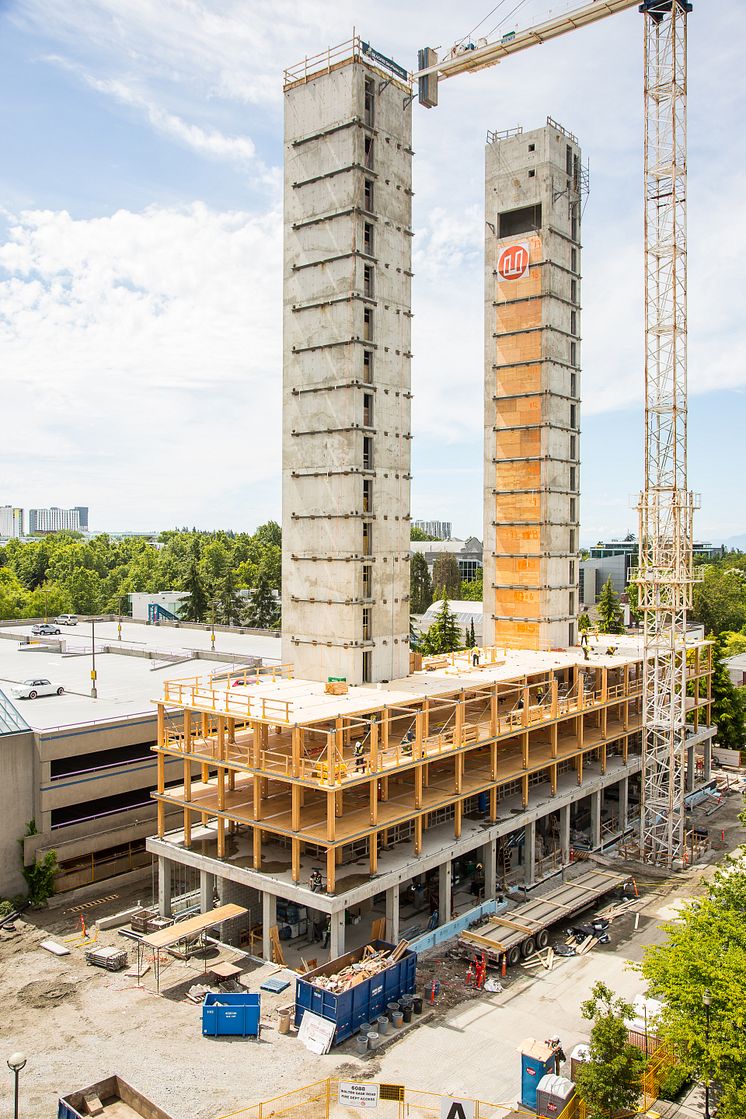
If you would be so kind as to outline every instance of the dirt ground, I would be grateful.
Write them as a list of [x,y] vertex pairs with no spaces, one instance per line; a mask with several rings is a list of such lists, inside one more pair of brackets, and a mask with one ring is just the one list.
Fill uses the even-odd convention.
[[[156,995],[152,969],[143,977],[142,986],[123,972],[114,974],[86,965],[79,935],[79,912],[70,912],[72,905],[29,914],[9,933],[0,931],[0,991],[3,1007],[1,1031],[4,1055],[21,1048],[29,1059],[21,1077],[21,1116],[39,1119],[56,1116],[57,1097],[116,1073],[135,1086],[176,1119],[214,1119],[319,1078],[338,1075],[369,1077],[396,1065],[396,1053],[416,1043],[412,1034],[430,1035],[470,1004],[484,1003],[484,1013],[507,1013],[500,1001],[516,1007],[540,979],[523,966],[508,972],[505,994],[487,996],[464,986],[465,962],[452,960],[445,944],[420,957],[418,990],[426,989],[434,977],[440,981],[441,993],[433,1007],[426,1003],[425,1027],[389,1041],[383,1054],[359,1059],[351,1042],[320,1058],[308,1053],[292,1034],[279,1035],[277,1009],[292,1002],[292,984],[282,995],[262,996],[262,1039],[258,1042],[236,1038],[204,1038],[201,1033],[201,1009],[185,997],[190,986],[205,982],[203,959],[164,961],[161,998]],[[592,954],[639,960],[643,945],[663,936],[659,928],[668,894],[694,894],[725,849],[732,849],[745,838],[737,818],[742,798],[732,795],[706,824],[718,840],[707,865],[697,866],[672,879],[640,878],[641,889],[651,906],[636,921],[631,913],[613,923],[611,944],[595,948]],[[137,887],[115,893],[116,886],[101,885],[106,901],[82,910],[88,921],[116,912],[137,901]],[[250,990],[258,990],[258,965],[232,949],[213,956],[245,963]],[[12,1116],[12,1081],[3,1068],[0,1072],[0,1118]],[[97,943],[128,947],[131,963],[135,962],[134,944],[113,930],[100,933]],[[70,955],[58,959],[38,946],[49,935],[70,946]],[[438,1091],[438,1068],[419,1071],[434,1083],[424,1084],[413,1069],[406,1082]],[[476,1094],[491,1098],[486,1088]]]

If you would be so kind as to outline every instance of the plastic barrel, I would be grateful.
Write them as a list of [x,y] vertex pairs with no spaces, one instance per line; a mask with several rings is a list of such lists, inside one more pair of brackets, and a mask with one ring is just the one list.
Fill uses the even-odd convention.
[[377,1031],[371,1030],[367,1035],[368,1048],[372,1050],[377,1048],[379,1043],[379,1035]]
[[399,1003],[394,1001],[387,1003],[387,1014],[389,1019],[393,1024],[394,1018],[394,1014],[399,1012]]
[[368,1038],[367,1034],[359,1033],[357,1036],[357,1046],[358,1052],[363,1053],[368,1052]]
[[410,1023],[412,1019],[413,1010],[411,1005],[407,1005],[403,1006],[402,1011],[403,1019],[404,1023]]
[[390,1024],[388,1018],[385,1016],[380,1016],[377,1020],[377,1030],[380,1035],[384,1035],[388,1033],[390,1029]]
[[360,1022],[359,1030],[360,1034],[364,1036],[372,1029],[375,1027],[371,1022],[367,1021]]
[[413,1007],[414,1013],[418,1015],[422,1013],[423,1007],[423,1000],[422,996],[414,995],[412,1003]]
[[394,1028],[400,1028],[403,1024],[404,1017],[402,1010],[398,1010],[393,1012],[393,1024]]

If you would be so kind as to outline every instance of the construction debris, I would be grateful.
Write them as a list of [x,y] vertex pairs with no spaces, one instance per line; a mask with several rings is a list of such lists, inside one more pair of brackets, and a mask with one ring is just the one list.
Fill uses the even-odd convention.
[[126,949],[102,946],[91,948],[85,951],[85,958],[87,963],[113,972],[119,971],[128,966],[128,954]]
[[309,981],[314,985],[335,994],[342,993],[382,972],[393,963],[397,962],[406,951],[407,941],[402,939],[393,950],[376,950],[369,944],[365,946],[361,960],[345,967],[340,971],[329,976],[324,975],[309,977]]

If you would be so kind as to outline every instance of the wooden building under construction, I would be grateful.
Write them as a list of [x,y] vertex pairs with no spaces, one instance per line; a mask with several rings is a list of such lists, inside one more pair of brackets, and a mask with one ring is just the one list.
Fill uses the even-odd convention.
[[[331,918],[331,951],[336,955],[344,949],[345,915],[385,912],[387,937],[396,940],[400,932],[400,895],[412,881],[434,881],[440,923],[450,918],[453,860],[470,853],[482,868],[481,894],[489,899],[516,871],[511,854],[519,856],[519,876],[526,885],[569,861],[575,836],[584,835],[583,846],[597,850],[630,830],[638,810],[641,743],[642,660],[636,642],[629,638],[608,638],[585,661],[579,650],[546,652],[482,649],[477,665],[468,653],[426,660],[422,670],[388,685],[350,687],[341,695],[328,695],[322,683],[294,679],[290,667],[167,682],[158,709],[158,834],[147,845],[160,858],[161,908],[170,911],[174,863],[199,873],[203,909],[211,909],[216,887],[221,898],[247,905],[264,929],[263,950],[270,955],[269,930],[275,925],[277,900],[309,908]],[[710,771],[711,647],[702,641],[691,646],[687,779],[693,787],[697,747]],[[166,786],[167,758],[183,761],[182,781]],[[180,808],[184,818],[180,829],[166,831],[166,810]]]

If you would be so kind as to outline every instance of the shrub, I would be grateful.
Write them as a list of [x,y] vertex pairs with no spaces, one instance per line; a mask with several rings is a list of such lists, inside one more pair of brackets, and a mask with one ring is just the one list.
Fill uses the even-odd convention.
[[691,1079],[690,1075],[682,1065],[674,1065],[667,1072],[660,1084],[658,1094],[661,1099],[672,1101],[676,1099],[685,1087],[689,1084]]

